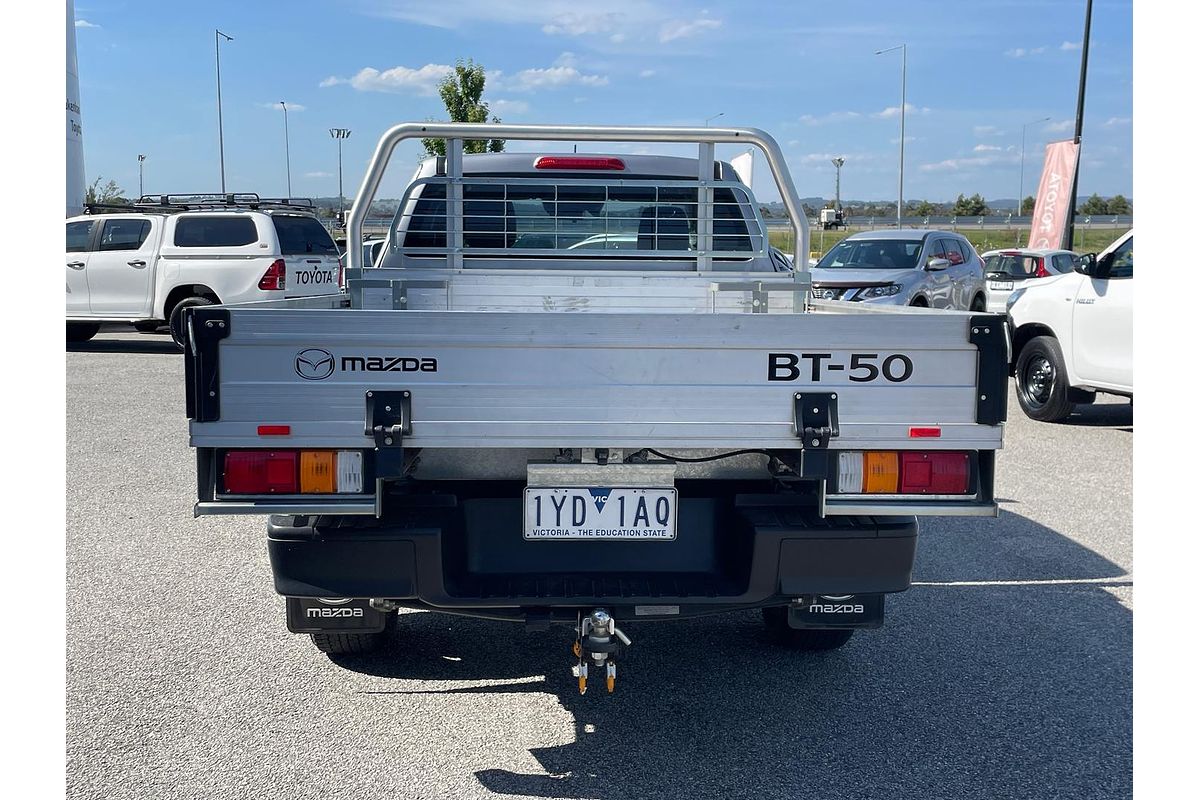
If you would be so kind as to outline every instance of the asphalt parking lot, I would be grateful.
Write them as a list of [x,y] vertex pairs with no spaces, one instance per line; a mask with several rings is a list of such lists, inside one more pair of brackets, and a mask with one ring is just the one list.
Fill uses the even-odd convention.
[[1132,406],[1108,397],[1057,426],[1028,421],[1010,396],[1010,420],[998,467],[999,519],[923,518],[914,589],[889,599],[887,624],[831,654],[800,655],[769,644],[755,612],[628,629],[634,641],[615,695],[576,693],[566,629],[528,634],[517,626],[423,613],[403,614],[394,646],[381,656],[331,659],[285,629],[282,600],[272,592],[261,518],[193,518],[194,460],[187,444],[181,359],[165,336],[104,332],[90,343],[68,346],[66,374],[70,430],[67,464],[67,786],[71,798],[368,798],[481,797],[690,798],[787,797],[807,798],[1128,797],[1132,790]]

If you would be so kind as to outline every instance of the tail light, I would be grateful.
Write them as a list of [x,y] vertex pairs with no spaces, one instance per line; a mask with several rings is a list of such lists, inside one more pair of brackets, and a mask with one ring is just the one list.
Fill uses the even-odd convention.
[[970,485],[970,462],[968,453],[959,451],[841,451],[838,455],[838,492],[848,494],[968,494]]
[[222,491],[226,494],[260,495],[271,494],[359,494],[363,492],[363,456],[359,450],[232,450],[225,453],[222,480]]
[[258,283],[258,287],[263,290],[281,290],[285,289],[286,276],[286,265],[284,259],[276,259],[268,268]]
[[1034,277],[1038,277],[1038,278],[1050,276],[1050,272],[1045,268],[1045,259],[1039,256],[1036,260],[1036,268]]
[[338,260],[338,272],[337,281],[339,288],[345,289],[344,270],[345,272],[345,254],[342,254]]

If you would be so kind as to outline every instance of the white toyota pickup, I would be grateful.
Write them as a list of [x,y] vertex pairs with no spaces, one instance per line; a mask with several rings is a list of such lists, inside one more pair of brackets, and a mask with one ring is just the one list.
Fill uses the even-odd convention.
[[1007,309],[1012,337],[1012,363],[1009,369],[1015,379],[1019,404],[1028,416],[1039,421],[1059,421],[1069,416],[1074,405],[1094,402],[1096,391],[1127,396],[1133,395],[1132,334],[1133,278],[1133,231],[1128,231],[1098,256],[1087,255],[1074,272],[1048,277],[1015,290],[1008,299]]
[[[348,220],[346,295],[188,309],[185,365],[191,445],[197,449],[198,514],[269,514],[266,538],[277,593],[286,597],[287,625],[328,653],[359,653],[378,645],[402,607],[535,625],[563,624],[574,628],[572,670],[585,691],[590,670],[612,690],[631,624],[755,608],[780,641],[808,650],[840,647],[855,630],[882,625],[885,595],[910,586],[919,514],[995,516],[994,470],[1006,412],[1007,346],[1003,315],[811,301],[807,227],[801,204],[776,140],[754,128],[487,125],[487,136],[515,141],[691,143],[695,158],[550,151],[463,155],[464,141],[479,137],[481,125],[431,122],[396,125],[382,136]],[[423,137],[444,138],[447,156],[426,161],[404,192],[377,267],[363,264],[363,222],[396,145]],[[797,270],[773,254],[751,189],[713,151],[719,144],[760,148],[794,222]]]
[[66,341],[84,341],[97,334],[101,322],[129,322],[144,330],[154,330],[166,321],[177,345],[183,348],[182,310],[201,305],[329,294],[340,290],[340,256],[330,234],[312,214],[311,200],[264,200],[253,194],[143,197],[136,204],[120,206],[90,206],[88,214],[66,219]]

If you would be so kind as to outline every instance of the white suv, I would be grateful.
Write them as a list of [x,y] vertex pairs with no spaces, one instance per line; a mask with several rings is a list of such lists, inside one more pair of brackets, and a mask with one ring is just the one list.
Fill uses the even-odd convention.
[[1014,359],[1011,369],[1015,379],[1019,403],[1026,414],[1035,420],[1058,421],[1069,415],[1075,403],[1092,403],[1097,391],[1133,397],[1132,362],[1133,234],[1131,229],[1097,257],[1087,256],[1077,271],[1040,280],[1015,290],[1009,298],[1008,307]]
[[338,293],[341,281],[339,253],[329,233],[317,219],[294,199],[286,202],[261,200],[256,196],[240,195],[192,203],[165,196],[160,203],[141,202],[127,207],[93,207],[94,213],[66,219],[66,316],[68,341],[85,341],[97,333],[102,322],[129,322],[144,330],[152,330],[166,322],[177,345],[183,347],[182,309],[192,306]]

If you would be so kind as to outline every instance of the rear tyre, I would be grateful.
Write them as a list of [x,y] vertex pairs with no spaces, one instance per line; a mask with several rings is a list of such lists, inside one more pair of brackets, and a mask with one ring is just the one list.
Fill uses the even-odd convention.
[[159,329],[163,327],[163,323],[158,321],[144,321],[142,322],[134,323],[135,330],[142,333],[156,333]]
[[90,340],[99,332],[100,325],[91,323],[66,323],[66,341],[74,343],[83,342]]
[[986,311],[986,303],[985,298],[981,295],[976,295],[971,302],[969,310],[973,312],[982,312]]
[[1059,344],[1055,338],[1050,336],[1038,336],[1026,343],[1019,354],[1016,364],[1015,375],[1018,400],[1024,413],[1031,418],[1039,421],[1054,422],[1063,420],[1071,413],[1072,407],[1065,365]]
[[383,642],[384,633],[332,633],[310,634],[313,644],[323,653],[335,655],[365,654],[377,650]]
[[911,301],[909,305],[914,307],[928,308],[928,302],[924,297],[918,296]]
[[213,301],[203,297],[193,296],[182,300],[174,306],[169,315],[169,327],[173,341],[180,350],[186,350],[187,342],[187,334],[184,325],[184,309],[191,307],[213,305]]
[[778,643],[792,649],[807,651],[827,651],[842,647],[850,640],[855,630],[850,629],[793,629],[788,624],[788,610],[786,606],[762,608],[763,620],[773,639]]

